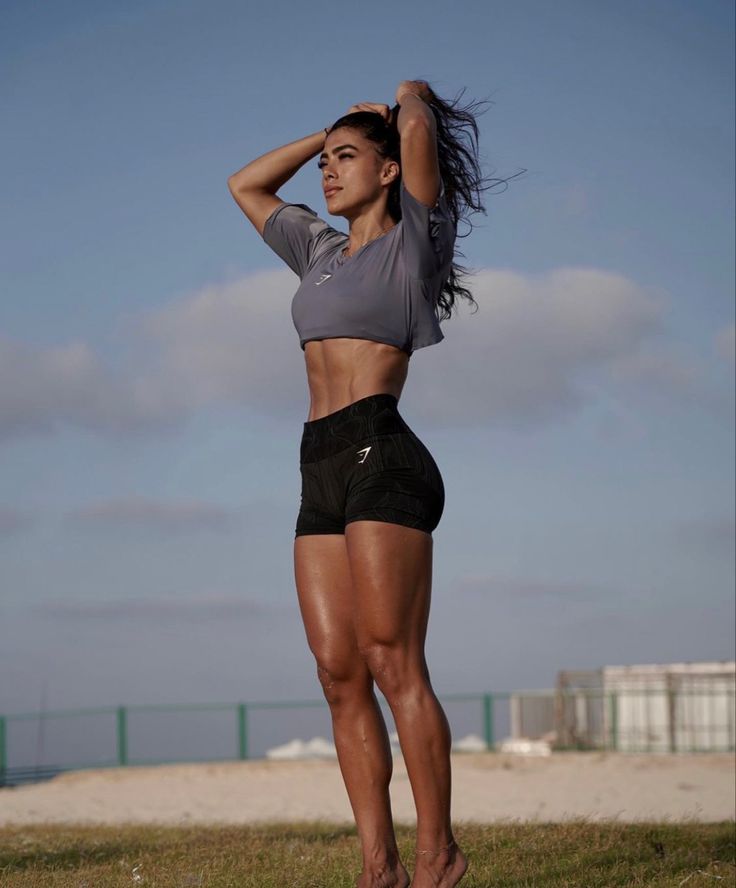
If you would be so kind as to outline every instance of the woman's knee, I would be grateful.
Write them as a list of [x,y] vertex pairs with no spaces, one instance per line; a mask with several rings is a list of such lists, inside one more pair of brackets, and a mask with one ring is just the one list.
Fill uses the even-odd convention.
[[413,653],[408,646],[374,641],[360,643],[359,650],[368,670],[387,700],[395,697],[424,692],[429,678],[426,663],[423,654]]
[[337,705],[355,699],[356,695],[370,693],[372,689],[373,679],[365,662],[357,650],[350,654],[343,653],[337,654],[326,651],[315,653],[317,674],[325,696],[330,705]]

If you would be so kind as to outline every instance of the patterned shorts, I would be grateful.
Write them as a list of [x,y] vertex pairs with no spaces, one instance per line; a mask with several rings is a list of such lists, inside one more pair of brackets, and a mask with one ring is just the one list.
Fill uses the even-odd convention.
[[300,448],[300,468],[302,480],[301,505],[296,524],[296,536],[307,534],[344,534],[345,524],[357,520],[370,520],[394,523],[432,532],[438,524],[444,508],[445,496],[443,480],[438,467],[427,448],[408,426],[398,412],[397,399],[392,393],[378,393],[358,400],[337,411],[312,421],[305,422]]

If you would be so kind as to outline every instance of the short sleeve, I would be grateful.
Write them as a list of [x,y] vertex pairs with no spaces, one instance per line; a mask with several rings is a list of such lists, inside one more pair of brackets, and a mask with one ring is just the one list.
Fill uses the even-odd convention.
[[431,208],[422,204],[406,189],[402,178],[400,185],[400,202],[402,214],[403,244],[404,257],[410,277],[417,279],[427,279],[441,272],[452,260],[456,235],[456,229],[446,200],[444,183],[441,182],[437,203]]
[[263,240],[301,279],[313,262],[335,237],[344,239],[344,235],[334,229],[313,210],[309,206],[302,204],[283,203],[276,208],[266,221],[263,231]]

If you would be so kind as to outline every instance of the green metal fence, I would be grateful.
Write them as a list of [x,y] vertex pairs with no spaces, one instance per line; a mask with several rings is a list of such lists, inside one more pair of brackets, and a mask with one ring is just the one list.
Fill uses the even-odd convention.
[[[555,750],[602,749],[626,752],[729,752],[734,750],[734,687],[680,691],[643,689],[602,693],[601,689],[551,690],[440,695],[443,705],[458,702],[476,704],[485,749],[497,752],[502,746],[496,741],[497,724],[504,723],[509,736],[548,740]],[[264,711],[327,707],[325,699],[319,700],[120,706],[15,714],[0,716],[0,785],[51,776],[59,771],[97,767],[171,763],[180,759],[130,758],[131,734],[130,716],[141,713],[230,713],[233,717],[228,747],[237,753],[224,758],[214,755],[198,761],[241,760],[252,758],[249,739],[254,720]],[[20,741],[10,742],[10,729],[34,720],[79,719],[92,716],[110,717],[105,726],[112,743],[103,760],[49,765],[12,765],[12,759],[21,759]],[[642,706],[642,699],[650,696],[650,704]],[[81,739],[84,725],[78,721]],[[504,703],[507,711],[498,713]]]

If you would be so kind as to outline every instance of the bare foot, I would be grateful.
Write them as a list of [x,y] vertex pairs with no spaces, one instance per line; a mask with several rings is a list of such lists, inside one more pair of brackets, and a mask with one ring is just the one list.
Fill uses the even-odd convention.
[[468,860],[454,840],[449,848],[433,854],[417,854],[416,859],[417,865],[410,888],[453,888],[460,882],[468,867]]
[[401,862],[397,862],[394,866],[385,865],[374,868],[370,871],[362,871],[359,877],[356,888],[409,888],[410,882],[409,874]]

